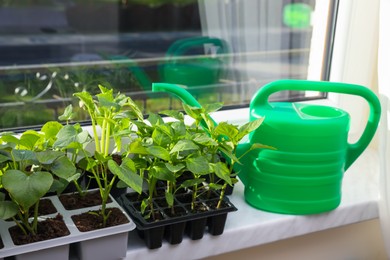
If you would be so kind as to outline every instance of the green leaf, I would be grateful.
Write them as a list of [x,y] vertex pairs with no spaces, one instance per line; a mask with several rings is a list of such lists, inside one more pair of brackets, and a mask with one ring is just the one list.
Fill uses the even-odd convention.
[[141,141],[136,140],[129,145],[129,149],[131,153],[136,154],[148,155],[149,153],[145,147],[143,146]]
[[230,172],[228,168],[225,163],[220,162],[216,162],[218,163],[212,164],[212,166],[216,175],[230,185],[232,185],[231,179],[230,176]]
[[173,128],[175,138],[177,139],[182,136],[185,136],[187,131],[186,126],[183,122],[177,121],[173,122],[171,124],[172,130]]
[[183,121],[184,120],[184,116],[183,113],[175,110],[164,110],[159,113],[170,117],[171,117],[180,121]]
[[170,163],[165,163],[165,165],[169,171],[173,172],[174,173],[178,172],[186,167],[184,166],[186,165],[181,164],[173,165]]
[[24,132],[20,138],[20,142],[19,144],[25,148],[30,150],[34,150],[35,147],[39,139],[40,141],[41,137],[38,132],[31,130],[27,130],[29,131]]
[[186,114],[192,118],[197,120],[198,119],[202,116],[200,115],[202,111],[202,109],[198,107],[192,107],[183,103],[183,108]]
[[105,88],[104,86],[100,85],[99,86],[100,91],[101,89],[101,93],[97,94],[96,96],[98,100],[99,107],[102,107],[108,110],[120,111],[120,105],[114,100],[113,91],[112,89]]
[[63,126],[63,125],[56,121],[49,121],[44,124],[41,129],[41,132],[43,132],[46,140],[53,139],[55,139],[56,136]]
[[79,98],[82,103],[82,105],[86,107],[88,111],[93,111],[94,109],[94,102],[92,97],[89,92],[83,91],[84,92],[79,92],[72,94],[75,96]]
[[199,157],[191,157],[186,160],[186,165],[189,171],[190,170],[192,173],[197,174],[201,174],[199,175],[208,174],[209,172],[209,165],[208,161],[205,157],[201,156],[197,156]]
[[205,115],[206,114],[207,114],[218,111],[219,110],[223,107],[223,103],[215,103],[211,104],[205,104],[203,107]]
[[76,173],[76,169],[75,165],[71,162],[69,158],[65,156],[63,156],[54,161],[54,163],[50,168],[51,172],[60,178],[64,179],[68,181],[71,181]]
[[199,148],[195,143],[190,140],[184,139],[182,139],[177,142],[171,150],[170,153],[171,154],[178,152],[186,151],[191,150],[199,150]]
[[134,162],[130,159],[128,158],[124,158],[121,165],[119,166],[115,161],[111,160],[108,161],[108,167],[111,172],[115,175],[122,181],[131,188],[140,194],[142,191],[142,187],[143,181],[141,177],[136,173],[135,168]]
[[56,137],[57,137],[57,139],[53,145],[55,147],[65,148],[69,146],[72,142],[76,142],[78,138],[79,137],[77,137],[79,133],[77,129],[72,125],[66,125],[61,129],[60,129]]
[[[147,198],[143,200],[142,199],[141,206],[141,213],[144,214],[144,213],[148,207],[149,205],[149,199]],[[144,216],[145,220],[146,219],[150,218],[148,216]]]
[[136,169],[147,169],[145,168],[149,165],[147,165],[147,161],[145,159],[136,157],[132,159],[135,165]]
[[194,179],[190,179],[183,182],[183,183],[179,186],[183,188],[187,188],[194,187],[196,185],[198,185],[202,183],[205,179],[203,178],[196,178]]
[[159,180],[162,180],[174,182],[176,181],[176,179],[173,173],[166,168],[164,164],[157,164],[152,167],[149,173],[150,174],[154,177]]
[[172,142],[172,138],[167,134],[160,128],[155,128],[152,134],[153,142],[161,146],[166,146],[170,143]]
[[36,157],[34,152],[30,150],[23,150],[13,149],[12,152],[11,151],[13,157],[16,162],[27,161],[31,161],[36,160]]
[[213,132],[215,136],[217,136],[221,135],[230,138],[228,139],[233,141],[235,140],[237,135],[239,132],[238,128],[237,127],[226,122],[220,122],[215,128]]
[[137,105],[130,97],[128,97],[127,102],[130,107],[137,117],[137,119],[142,121],[143,119],[143,113],[141,109]]
[[47,172],[34,172],[30,174],[26,174],[21,171],[17,170],[7,170],[4,174],[2,178],[3,187],[7,190],[15,201],[21,206],[23,210],[27,210],[33,205],[42,197],[48,192],[53,182],[53,178],[51,174]]
[[61,194],[66,188],[69,184],[69,182],[63,179],[54,179],[51,187],[49,191],[50,192],[56,192],[57,194]]
[[0,201],[0,219],[6,220],[10,218],[15,216],[18,213],[19,209],[17,205],[17,204],[12,201]]
[[5,134],[1,136],[1,140],[7,143],[11,143],[16,144],[18,145],[20,142],[20,140],[14,136],[13,132],[12,134]]
[[259,143],[255,143],[253,144],[252,144],[249,150],[250,151],[256,149],[266,149],[277,150],[277,149],[271,146],[265,145]]
[[255,130],[261,125],[264,120],[264,117],[262,117],[255,120],[253,120],[243,125],[239,128],[239,133],[237,136],[237,142],[238,142],[245,136],[251,132]]
[[220,144],[220,146],[218,148],[223,154],[233,160],[234,162],[239,163],[239,159],[237,158],[235,154],[233,154],[229,146],[226,146],[222,144]]
[[5,161],[9,161],[12,159],[10,157],[4,154],[1,154],[0,152],[0,163],[7,162]]
[[146,137],[142,138],[142,142],[141,140],[143,146],[145,147],[153,145],[153,139],[150,137]]
[[147,119],[151,124],[153,126],[160,125],[164,124],[164,122],[160,115],[154,113],[150,113],[148,118]]
[[166,192],[165,195],[166,201],[169,207],[172,207],[174,204],[174,195],[171,193]]
[[217,190],[221,190],[223,186],[224,185],[213,183],[209,183],[208,186],[210,189]]
[[65,155],[64,154],[64,153],[60,151],[46,150],[45,151],[37,152],[36,153],[36,159],[42,164],[51,164],[60,157]]
[[149,152],[148,153],[158,158],[162,159],[166,161],[169,161],[170,159],[170,155],[168,151],[162,147],[158,146],[150,146],[145,149]]
[[219,144],[207,134],[205,133],[197,133],[193,135],[192,140],[196,143],[206,146],[215,146]]
[[125,110],[127,111],[119,111],[119,113],[117,113],[114,117],[114,119],[137,119],[138,116],[134,111],[130,110]]
[[68,105],[64,110],[64,113],[57,118],[61,121],[68,121],[72,120],[74,115],[73,110],[72,104]]

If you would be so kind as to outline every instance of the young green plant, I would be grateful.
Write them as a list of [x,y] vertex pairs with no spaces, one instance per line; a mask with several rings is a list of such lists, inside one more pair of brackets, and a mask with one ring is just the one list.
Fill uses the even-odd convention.
[[[87,163],[86,169],[92,173],[94,179],[97,183],[102,200],[101,208],[99,214],[102,218],[102,224],[104,228],[111,211],[106,208],[110,192],[118,177],[127,184],[131,186],[139,182],[139,176],[128,170],[128,160],[121,164],[122,168],[117,168],[116,162],[112,158],[112,153],[122,151],[122,137],[129,136],[132,132],[131,127],[132,127],[130,119],[134,118],[143,119],[142,113],[131,99],[123,94],[117,93],[115,96],[112,89],[108,89],[103,86],[99,85],[100,93],[96,95],[96,99],[88,92],[80,92],[73,94],[80,99],[82,108],[86,110],[90,116],[92,131],[92,137],[95,145],[95,149],[91,156],[89,151],[83,149]],[[134,179],[136,181],[128,181]]]
[[[209,136],[210,140],[203,134],[201,140],[205,140],[200,144],[204,145],[206,150],[213,155],[210,162],[211,172],[215,174],[218,178],[222,180],[222,184],[215,183],[213,174],[210,178],[209,188],[213,189],[220,190],[220,196],[216,208],[220,208],[228,185],[232,186],[237,180],[234,173],[234,165],[246,154],[255,149],[264,148],[272,148],[268,146],[260,144],[254,144],[243,154],[238,159],[236,156],[237,147],[242,139],[247,135],[258,128],[262,123],[264,119],[260,118],[249,122],[241,126],[234,125],[227,122],[215,123],[210,116],[210,113],[217,111],[222,107],[221,102],[200,107],[193,107],[183,104],[183,107],[186,113],[195,120],[194,124],[199,128],[203,129],[205,133]],[[220,154],[224,157],[227,162],[227,164],[220,160]]]
[[[34,235],[37,234],[38,220],[38,210],[40,199],[53,188],[54,176],[66,179],[72,178],[76,171],[74,166],[66,156],[62,152],[50,150],[36,151],[33,148],[39,139],[30,131],[17,138],[11,134],[2,135],[1,139],[3,142],[0,150],[3,174],[1,178],[1,183],[8,194],[9,199],[7,201],[4,192],[0,197],[0,218],[5,219],[13,219],[17,225],[26,235],[30,234]],[[32,221],[29,220],[32,216]],[[31,217],[31,211],[33,212]]]

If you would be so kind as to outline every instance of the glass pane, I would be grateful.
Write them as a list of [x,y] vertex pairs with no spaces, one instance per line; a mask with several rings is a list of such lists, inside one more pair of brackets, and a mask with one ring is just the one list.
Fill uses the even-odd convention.
[[[319,1],[311,0],[212,0],[133,0],[59,1],[51,0],[17,1],[5,0],[0,2],[0,104],[0,128],[28,127],[42,124],[49,120],[56,120],[66,105],[73,103],[77,108],[77,101],[72,97],[72,93],[85,90],[97,94],[99,84],[127,94],[143,106],[145,113],[181,106],[178,100],[168,95],[151,91],[152,82],[164,82],[184,85],[201,103],[214,102],[224,102],[225,106],[246,106],[255,92],[263,85],[276,79],[287,78],[308,79],[309,70],[309,59],[314,47],[322,53],[327,46],[313,46],[314,14]],[[283,92],[271,97],[276,100],[300,99],[309,97],[303,92]],[[325,56],[316,70],[323,70],[329,56]],[[321,35],[326,40],[332,32],[326,29]],[[331,16],[326,13],[322,18],[327,25]],[[76,120],[88,120],[81,112]],[[323,96],[318,93],[311,93],[310,98]],[[321,1],[331,7],[332,1]],[[318,80],[327,78],[318,75]]]

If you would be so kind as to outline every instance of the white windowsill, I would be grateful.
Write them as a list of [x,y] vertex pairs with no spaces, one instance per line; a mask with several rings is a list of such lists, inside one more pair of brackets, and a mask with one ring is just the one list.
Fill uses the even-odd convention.
[[[262,211],[249,206],[244,199],[244,188],[241,182],[235,185],[233,194],[229,197],[232,203],[237,207],[238,211],[229,213],[224,232],[221,236],[211,236],[206,233],[202,239],[194,241],[186,237],[179,245],[174,245],[164,242],[161,248],[151,250],[147,249],[142,240],[138,236],[136,231],[130,232],[128,250],[126,259],[163,259],[167,258],[174,259],[180,259],[184,258],[197,259],[234,251],[315,232],[373,219],[378,218],[379,178],[379,158],[376,150],[368,148],[346,172],[343,179],[342,198],[340,206],[333,211],[315,215],[298,216],[277,214]],[[217,121],[222,121],[227,118],[231,121],[239,123],[246,122],[249,114],[249,109],[239,109],[221,113],[212,117]],[[233,115],[241,120],[232,120]]]

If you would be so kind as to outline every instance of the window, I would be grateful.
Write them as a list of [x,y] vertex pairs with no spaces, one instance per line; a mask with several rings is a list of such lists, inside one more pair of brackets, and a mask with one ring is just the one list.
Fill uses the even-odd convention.
[[[331,49],[337,0],[244,0],[107,0],[85,1],[78,0],[58,1],[51,0],[17,1],[6,0],[0,3],[0,109],[0,129],[38,126],[49,120],[56,120],[66,106],[77,101],[72,98],[72,93],[84,90],[98,92],[98,83],[127,94],[143,106],[145,113],[180,106],[179,101],[165,94],[151,92],[151,82],[166,82],[184,85],[201,103],[212,102],[223,102],[227,108],[247,106],[254,93],[263,85],[276,79],[285,78],[327,80],[329,76]],[[276,100],[306,99],[323,97],[324,93],[286,92],[272,96]],[[76,120],[88,120],[81,113]]]

